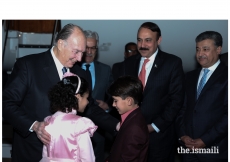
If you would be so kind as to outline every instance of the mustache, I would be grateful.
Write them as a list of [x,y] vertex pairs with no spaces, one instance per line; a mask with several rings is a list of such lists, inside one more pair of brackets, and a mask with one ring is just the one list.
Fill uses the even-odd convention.
[[144,47],[140,47],[139,50],[149,50],[149,49]]
[[92,56],[94,54],[84,53],[84,56]]
[[208,57],[204,56],[199,56],[196,58],[201,59],[206,59]]

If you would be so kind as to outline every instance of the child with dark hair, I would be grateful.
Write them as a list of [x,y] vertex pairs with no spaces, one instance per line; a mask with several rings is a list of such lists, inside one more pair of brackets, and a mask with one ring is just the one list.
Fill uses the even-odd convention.
[[110,154],[107,160],[109,162],[117,162],[122,161],[131,162],[143,162],[147,161],[147,154],[149,142],[149,134],[146,121],[143,116],[139,107],[139,103],[140,103],[142,99],[143,87],[141,81],[137,78],[129,76],[122,76],[124,77],[119,77],[116,81],[112,83],[107,92],[112,96],[113,100],[113,105],[117,110],[121,116],[120,128],[112,147]]
[[52,116],[49,116],[44,119],[48,124],[45,128],[47,132],[51,135],[51,141],[49,145],[43,145],[43,157],[40,162],[58,161],[73,162],[94,162],[95,158],[91,141],[90,136],[94,136],[93,135],[97,128],[91,120],[87,118],[76,115],[78,111],[83,112],[88,103],[89,90],[87,81],[85,79],[78,76],[72,73],[66,73],[63,77],[62,81],[58,82],[50,91],[48,95],[51,104],[50,109],[53,114]]

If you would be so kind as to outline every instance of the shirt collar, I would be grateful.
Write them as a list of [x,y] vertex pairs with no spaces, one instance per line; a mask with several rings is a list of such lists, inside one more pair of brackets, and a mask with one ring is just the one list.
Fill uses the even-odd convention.
[[[88,64],[91,66],[89,67],[90,69],[94,67],[94,61]],[[82,63],[82,67],[86,68],[85,67],[85,65],[89,63],[84,63],[86,62]]]
[[[220,63],[220,62],[219,58],[218,60],[215,64],[208,68],[205,69],[208,69],[213,72],[214,70],[215,72],[215,70]],[[204,69],[206,68],[202,68],[202,70]]]
[[138,108],[139,107],[132,109],[129,111],[128,111],[125,113],[121,115],[121,126],[125,120],[130,113],[134,111],[134,110]]
[[[154,62],[156,56],[158,52],[158,47],[157,50],[152,54],[154,55],[152,55],[147,59],[151,60],[148,62]],[[141,61],[144,61],[146,58],[147,57],[141,57]]]
[[[53,46],[50,51],[55,63],[55,64],[57,68],[58,69],[62,69],[64,67],[61,63],[57,58],[53,51],[54,46]],[[70,68],[67,68],[67,72],[69,69]]]

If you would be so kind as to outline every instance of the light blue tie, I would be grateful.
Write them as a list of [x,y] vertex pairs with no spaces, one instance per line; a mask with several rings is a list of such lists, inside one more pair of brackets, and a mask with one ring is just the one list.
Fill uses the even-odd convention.
[[207,78],[207,73],[211,70],[207,69],[203,69],[204,71],[203,75],[200,81],[197,91],[197,100],[206,82]]

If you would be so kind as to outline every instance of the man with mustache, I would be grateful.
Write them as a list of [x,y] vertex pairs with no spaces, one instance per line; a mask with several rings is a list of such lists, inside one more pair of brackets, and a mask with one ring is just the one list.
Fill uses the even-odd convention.
[[218,149],[218,153],[212,153],[204,154],[200,153],[192,154],[183,154],[183,161],[188,162],[196,162],[200,161],[205,162],[228,162],[228,152],[228,69],[226,65],[218,59],[222,48],[222,37],[220,33],[213,31],[207,31],[200,34],[196,37],[196,58],[201,67],[186,74],[185,81],[185,103],[178,116],[177,122],[178,134],[181,143],[185,148],[189,148],[193,152],[196,150],[202,149],[206,150],[214,148]]
[[158,47],[160,44],[162,39],[161,35],[161,31],[157,24],[150,22],[144,22],[140,27],[137,34],[137,42],[138,50],[140,54],[136,55],[130,57],[125,60],[125,75],[129,75],[141,78],[144,87],[143,94],[143,98],[141,104],[141,110],[146,120],[147,125],[149,132],[150,139],[148,155],[148,162],[170,162],[174,161],[175,145],[175,138],[174,122],[177,115],[183,103],[184,93],[183,84],[184,74],[182,66],[182,62],[180,58],[174,55],[163,52]]
[[[107,65],[98,61],[96,61],[96,57],[98,53],[98,49],[99,39],[98,33],[89,30],[85,30],[84,33],[86,37],[86,50],[84,53],[83,58],[83,62],[81,62],[81,65],[82,69],[86,70],[87,66],[89,66],[89,71],[91,78],[92,94],[91,94],[94,99],[95,99],[95,103],[103,109],[108,111],[109,107],[106,102],[109,98],[109,97],[106,92],[107,89],[112,82],[113,78],[110,66]],[[92,136],[92,141],[96,158],[96,162],[103,162],[104,160],[104,149],[105,139],[103,135],[105,133],[99,128],[94,134],[93,138]]]
[[[12,162],[38,162],[42,157],[42,152],[43,142],[46,146],[50,141],[50,136],[44,129],[47,124],[43,122],[44,118],[45,117],[51,114],[49,110],[50,104],[48,97],[48,92],[57,82],[61,80],[65,72],[69,71],[82,77],[89,81],[88,74],[77,65],[75,63],[82,60],[81,59],[86,47],[86,39],[82,30],[79,26],[72,24],[67,24],[58,34],[55,39],[55,43],[52,48],[45,52],[38,54],[29,55],[18,59],[15,64],[13,70],[3,91],[3,118],[7,120],[12,125],[14,129],[12,156]],[[85,116],[91,119],[100,127],[114,133],[118,120],[105,113],[101,108],[94,104],[93,98],[89,98],[89,104],[86,110]]]

